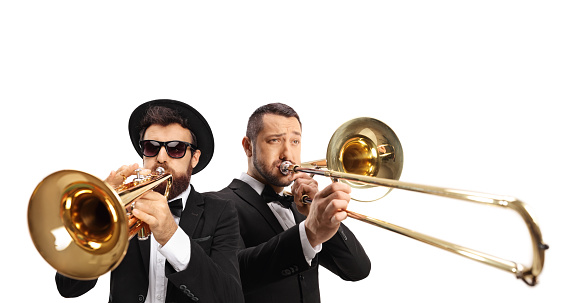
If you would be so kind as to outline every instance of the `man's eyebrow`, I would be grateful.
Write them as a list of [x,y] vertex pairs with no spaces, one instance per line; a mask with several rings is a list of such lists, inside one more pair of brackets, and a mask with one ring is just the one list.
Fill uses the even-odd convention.
[[[287,133],[283,132],[285,133],[280,133],[268,134],[267,138],[268,137],[282,137],[286,135]],[[299,136],[301,136],[301,132],[297,131],[292,131],[293,134]]]
[[268,134],[267,137],[281,137],[286,135],[286,133],[271,133],[273,134]]

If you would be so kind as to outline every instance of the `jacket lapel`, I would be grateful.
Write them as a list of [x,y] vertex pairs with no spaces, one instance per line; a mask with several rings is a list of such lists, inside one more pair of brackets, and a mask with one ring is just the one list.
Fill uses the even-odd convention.
[[280,224],[274,214],[270,209],[262,197],[256,193],[256,192],[251,186],[244,182],[235,178],[228,187],[246,203],[255,208],[262,216],[268,224],[272,227],[273,231],[277,234],[283,232],[283,230]]
[[203,198],[199,193],[195,191],[193,186],[191,184],[191,192],[186,202],[185,207],[181,215],[179,225],[185,232],[190,237],[192,237],[204,210],[204,202]]

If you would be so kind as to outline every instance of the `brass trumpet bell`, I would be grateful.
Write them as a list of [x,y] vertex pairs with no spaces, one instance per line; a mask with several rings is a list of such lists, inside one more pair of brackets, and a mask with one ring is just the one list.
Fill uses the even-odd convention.
[[[91,175],[77,171],[60,171],[52,174],[44,179],[36,188],[30,200],[28,210],[28,221],[31,237],[38,251],[46,261],[64,275],[77,279],[89,279],[97,277],[114,268],[125,255],[128,235],[127,229],[126,216],[116,210],[123,210],[118,194],[102,181]],[[78,262],[84,265],[77,266]]]
[[60,273],[71,278],[82,280],[94,279],[117,267],[127,252],[128,240],[138,233],[143,237],[149,236],[147,225],[130,214],[130,203],[147,191],[154,188],[164,181],[169,180],[168,188],[170,188],[171,175],[153,176],[151,181],[141,182],[134,185],[122,186],[126,189],[118,192],[103,181],[87,173],[73,170],[62,170],[49,175],[37,185],[30,199],[28,207],[28,226],[34,245],[43,258]]

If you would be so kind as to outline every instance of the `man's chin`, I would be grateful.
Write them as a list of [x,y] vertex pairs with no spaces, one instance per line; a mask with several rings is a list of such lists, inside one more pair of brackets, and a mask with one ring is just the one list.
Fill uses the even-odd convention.
[[277,178],[275,178],[275,181],[273,185],[281,187],[286,187],[290,186],[293,182],[294,181],[292,176],[291,175],[287,175],[287,176],[280,174],[282,175]]

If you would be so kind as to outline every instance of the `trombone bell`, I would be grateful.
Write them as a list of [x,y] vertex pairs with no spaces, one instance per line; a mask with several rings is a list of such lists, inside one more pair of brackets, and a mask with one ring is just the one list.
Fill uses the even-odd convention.
[[[397,136],[389,126],[375,118],[361,117],[348,121],[340,126],[334,133],[329,142],[326,155],[326,161],[328,170],[370,177],[398,180],[400,178],[403,166],[403,149]],[[341,180],[354,188],[361,189],[369,188],[370,190],[357,193],[352,195],[352,199],[361,202],[371,202],[382,198],[390,192],[391,188],[374,186],[366,183],[347,180]]]

